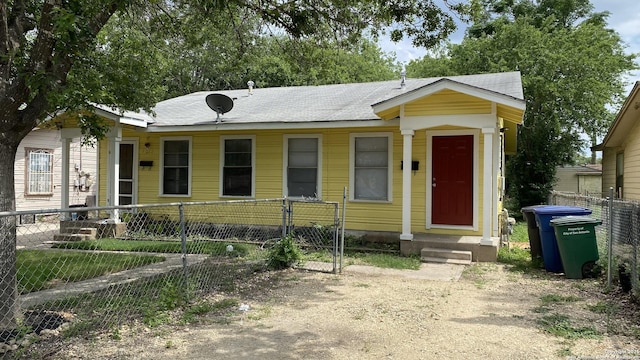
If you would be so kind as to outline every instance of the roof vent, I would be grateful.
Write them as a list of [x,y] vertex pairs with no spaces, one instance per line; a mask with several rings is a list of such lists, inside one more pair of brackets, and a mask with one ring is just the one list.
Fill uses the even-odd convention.
[[255,85],[254,81],[250,80],[247,82],[248,88],[248,92],[251,96],[253,93],[252,94],[253,89],[254,85]]
[[406,87],[406,81],[405,83],[406,77],[406,71],[404,68],[401,72],[401,81],[400,88],[404,90]]

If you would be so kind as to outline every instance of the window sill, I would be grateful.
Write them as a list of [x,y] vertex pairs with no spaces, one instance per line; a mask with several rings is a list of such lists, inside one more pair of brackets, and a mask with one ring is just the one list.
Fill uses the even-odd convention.
[[366,203],[385,204],[390,204],[394,202],[391,200],[374,200],[356,199],[350,199],[349,202],[358,203]]

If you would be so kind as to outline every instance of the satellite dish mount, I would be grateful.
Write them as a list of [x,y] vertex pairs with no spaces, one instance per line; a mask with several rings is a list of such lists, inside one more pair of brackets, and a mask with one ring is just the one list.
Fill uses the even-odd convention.
[[206,96],[206,102],[209,108],[216,112],[217,116],[216,123],[221,123],[220,115],[228,112],[232,109],[234,105],[233,100],[229,97],[222,94],[214,93]]

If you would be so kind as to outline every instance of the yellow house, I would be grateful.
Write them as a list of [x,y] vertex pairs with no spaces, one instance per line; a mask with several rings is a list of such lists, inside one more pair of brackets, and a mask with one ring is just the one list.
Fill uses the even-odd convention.
[[627,200],[640,200],[640,80],[634,86],[616,117],[602,143],[593,148],[602,152],[602,192],[604,196],[608,196],[610,188],[613,186],[615,197]]
[[[420,252],[422,239],[429,236],[474,239],[476,246],[491,248],[489,259],[495,258],[499,233],[499,217],[503,192],[504,155],[515,152],[517,127],[522,122],[525,105],[519,72],[502,73],[364,83],[199,92],[159,102],[153,114],[123,113],[97,106],[98,114],[114,121],[109,135],[99,146],[100,161],[98,203],[103,205],[134,204],[290,197],[309,197],[342,202],[343,188],[348,188],[346,227],[348,231],[382,234],[400,239],[403,253]],[[225,95],[233,100],[233,109],[219,116],[206,103],[207,96],[213,93]]]

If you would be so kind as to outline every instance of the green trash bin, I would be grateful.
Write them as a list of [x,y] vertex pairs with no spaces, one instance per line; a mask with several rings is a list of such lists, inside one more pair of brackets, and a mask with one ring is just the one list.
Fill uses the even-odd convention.
[[601,220],[596,219],[586,216],[566,216],[553,219],[549,222],[554,228],[560,256],[566,278],[579,279],[592,276],[595,263],[599,257],[595,229],[596,226],[602,224]]

